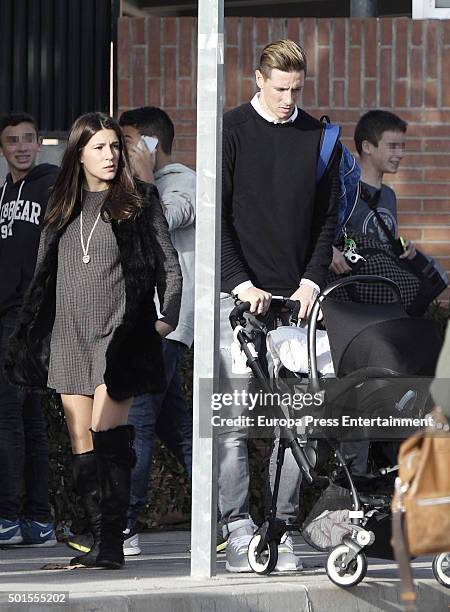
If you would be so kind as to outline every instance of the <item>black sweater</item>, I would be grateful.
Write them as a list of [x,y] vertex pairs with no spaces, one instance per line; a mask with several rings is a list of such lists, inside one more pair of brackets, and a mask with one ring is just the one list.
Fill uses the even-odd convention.
[[222,257],[222,291],[229,292],[244,280],[251,280],[255,286],[277,294],[290,295],[297,289],[301,278],[307,278],[322,286],[333,254],[332,247],[337,217],[337,201],[339,190],[339,155],[336,151],[321,181],[316,185],[316,168],[323,126],[320,122],[300,109],[297,119],[293,123],[274,124],[265,120],[247,103],[225,114],[223,124]]
[[14,183],[9,173],[4,184],[0,191],[0,316],[10,309],[20,307],[29,284],[33,277],[40,236],[41,227],[44,219],[51,187],[54,183],[60,168],[50,164],[41,164],[31,169],[25,178]]

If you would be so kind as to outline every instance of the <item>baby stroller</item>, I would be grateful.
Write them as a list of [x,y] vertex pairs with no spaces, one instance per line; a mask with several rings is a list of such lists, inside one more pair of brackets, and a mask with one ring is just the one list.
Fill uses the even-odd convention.
[[[321,307],[324,313],[336,377],[325,391],[325,411],[338,400],[354,390],[381,379],[385,381],[394,380],[404,375],[432,375],[441,345],[441,341],[432,323],[423,319],[412,319],[404,312],[398,287],[389,279],[373,276],[360,276],[338,280],[322,292],[315,303],[309,322],[307,343],[308,365],[307,383],[312,390],[320,389],[321,376],[318,370],[316,350],[316,333],[318,313]],[[330,478],[317,475],[316,467],[319,456],[326,446],[333,451],[343,473],[347,487],[345,492],[331,482],[331,489],[335,488],[336,495],[345,497],[346,513],[348,528],[342,532],[340,542],[330,549],[325,569],[331,581],[342,587],[352,587],[364,579],[367,569],[367,554],[374,557],[394,559],[390,544],[390,497],[359,493],[348,466],[335,440],[331,437],[318,443],[314,438],[314,431],[303,431],[300,436],[296,428],[282,425],[286,416],[280,405],[274,405],[271,410],[280,423],[277,462],[270,509],[264,522],[255,533],[249,545],[248,558],[250,567],[258,574],[270,574],[277,564],[278,545],[287,528],[284,522],[277,519],[277,499],[285,451],[290,448],[306,483],[330,486]],[[247,359],[247,363],[264,392],[273,393],[273,387],[262,365],[251,336],[245,330],[246,320],[244,315],[249,309],[249,303],[239,303],[230,314],[230,323],[234,331],[234,335]],[[336,302],[330,295],[336,290],[352,283],[381,283],[392,292],[393,302],[381,306]],[[436,557],[433,563],[433,571],[441,584],[450,585],[448,575],[449,555],[443,554]],[[296,325],[299,303],[285,298],[272,298],[272,307],[292,311],[291,322]],[[396,470],[394,466],[380,470],[380,476]],[[411,352],[411,337],[421,349]],[[414,390],[412,397],[416,400],[419,394]],[[320,518],[317,508],[315,518]],[[412,398],[409,393],[406,403]],[[406,401],[404,395],[399,400]]]

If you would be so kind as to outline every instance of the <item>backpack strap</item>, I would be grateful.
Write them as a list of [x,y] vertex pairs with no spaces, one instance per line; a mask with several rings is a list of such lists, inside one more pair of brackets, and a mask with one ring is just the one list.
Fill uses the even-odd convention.
[[330,161],[333,152],[340,135],[340,126],[329,123],[324,123],[321,144],[317,163],[316,178],[317,183],[321,180]]

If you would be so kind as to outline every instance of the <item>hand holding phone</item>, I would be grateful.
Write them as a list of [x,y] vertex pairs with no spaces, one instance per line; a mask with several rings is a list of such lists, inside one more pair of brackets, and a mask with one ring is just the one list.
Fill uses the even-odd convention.
[[141,142],[143,142],[151,154],[155,151],[158,144],[158,138],[143,135],[141,138]]

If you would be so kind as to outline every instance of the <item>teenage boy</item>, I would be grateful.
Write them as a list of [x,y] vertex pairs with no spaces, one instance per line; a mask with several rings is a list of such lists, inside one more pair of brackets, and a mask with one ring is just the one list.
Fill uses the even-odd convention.
[[[8,340],[14,328],[18,312],[29,284],[33,276],[40,235],[50,191],[59,169],[55,166],[48,164],[35,165],[40,143],[37,124],[34,118],[24,113],[15,113],[0,117],[0,154],[5,158],[9,171],[0,193],[0,466],[0,545],[19,544],[34,546],[53,546],[56,542],[50,510],[48,491],[48,444],[45,421],[41,405],[41,396],[20,391],[6,382],[1,371]],[[21,497],[23,482],[25,486],[24,506],[21,510]]]
[[[256,329],[271,330],[277,325],[269,309],[272,295],[283,295],[301,302],[300,318],[306,319],[324,282],[331,259],[336,220],[336,207],[339,188],[338,168],[340,144],[336,149],[325,173],[320,181],[316,182],[316,171],[323,125],[296,105],[306,78],[306,58],[303,49],[292,40],[280,40],[264,47],[255,75],[258,91],[252,100],[226,113],[223,122],[222,257],[220,319],[221,380],[231,382],[238,377],[232,370],[230,347],[233,342],[233,335],[228,318],[234,304],[233,295],[252,305],[246,330]],[[251,571],[246,556],[254,528],[249,512],[249,468],[247,448],[248,430],[236,427],[219,435],[219,506],[225,534],[229,534],[226,552],[226,570],[233,572]],[[289,527],[297,518],[300,481],[300,471],[289,448],[286,452],[278,498],[278,517],[286,523],[287,529],[279,545],[277,571],[288,571],[300,568],[299,560],[294,553]],[[276,444],[269,469],[272,487],[275,468]]]
[[[358,122],[354,134],[354,141],[359,157],[361,169],[361,196],[346,223],[346,228],[365,234],[381,242],[389,242],[372,209],[368,206],[367,201],[377,190],[381,190],[377,206],[377,211],[390,231],[396,237],[398,233],[397,208],[396,197],[394,191],[382,182],[385,174],[396,174],[404,155],[405,149],[405,136],[408,124],[396,115],[388,111],[378,110],[372,110],[363,115]],[[341,274],[352,271],[342,253],[337,248],[333,246],[333,259],[330,268],[335,274]],[[412,259],[415,254],[414,245],[409,241],[405,241],[405,253],[399,257]]]
[[[128,145],[132,167],[139,178],[147,182],[154,182],[158,189],[163,210],[167,220],[172,241],[178,255],[183,277],[182,299],[178,327],[163,340],[163,352],[166,376],[166,386],[161,394],[136,397],[129,411],[129,423],[135,427],[135,448],[138,460],[132,472],[130,505],[124,551],[126,556],[140,553],[136,524],[140,508],[146,503],[154,444],[155,434],[167,444],[191,477],[192,451],[192,420],[182,389],[179,369],[187,348],[191,347],[193,341],[194,297],[195,200],[196,176],[193,170],[173,160],[172,151],[174,136],[174,125],[167,113],[158,107],[144,107],[124,112],[119,119]],[[142,136],[153,138],[147,143],[156,148],[150,151]]]

